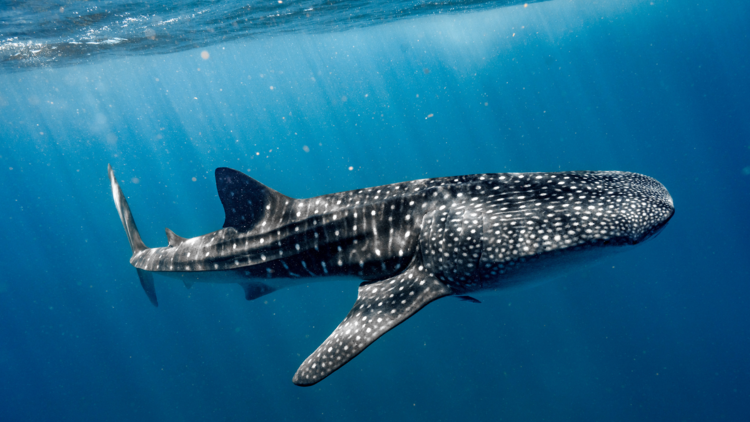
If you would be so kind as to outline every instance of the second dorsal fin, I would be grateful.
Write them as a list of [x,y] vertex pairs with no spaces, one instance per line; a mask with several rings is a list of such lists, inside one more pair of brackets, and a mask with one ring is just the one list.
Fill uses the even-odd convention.
[[181,244],[187,240],[186,238],[181,237],[177,235],[172,231],[168,228],[165,229],[168,240],[168,246],[171,247],[177,246]]
[[232,227],[239,230],[250,230],[268,215],[278,215],[284,211],[287,206],[291,205],[294,199],[286,196],[266,186],[241,172],[227,168],[217,168],[215,172],[218,193],[225,211],[225,221],[223,227]]

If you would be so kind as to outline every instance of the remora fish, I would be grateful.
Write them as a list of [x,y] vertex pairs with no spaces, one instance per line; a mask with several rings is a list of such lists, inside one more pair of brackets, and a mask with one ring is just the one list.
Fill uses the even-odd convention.
[[153,273],[182,279],[188,288],[195,282],[240,283],[249,301],[310,277],[355,276],[363,279],[354,307],[324,343],[303,362],[292,381],[304,387],[319,382],[354,358],[375,340],[438,298],[454,295],[476,302],[466,294],[514,286],[561,272],[621,247],[640,243],[660,232],[674,214],[673,200],[664,186],[650,177],[632,173],[582,171],[551,173],[500,173],[424,179],[303,199],[290,198],[233,169],[217,168],[215,181],[226,215],[223,229],[187,240],[167,229],[168,247],[148,248],[142,241],[125,198],[110,165],[109,176],[115,203],[133,252],[130,262],[136,268],[142,285],[152,303],[157,306]]

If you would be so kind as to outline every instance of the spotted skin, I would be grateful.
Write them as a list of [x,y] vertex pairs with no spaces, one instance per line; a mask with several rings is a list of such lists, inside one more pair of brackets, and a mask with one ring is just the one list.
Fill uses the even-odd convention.
[[675,212],[672,199],[665,187],[651,177],[623,172],[499,173],[425,179],[304,199],[289,198],[232,169],[221,168],[216,171],[217,187],[226,215],[224,229],[190,239],[183,239],[167,229],[169,247],[147,248],[140,239],[129,209],[110,167],[110,176],[115,202],[133,250],[131,264],[136,267],[151,301],[157,305],[153,283],[143,282],[144,275],[159,274],[182,279],[188,286],[197,281],[239,283],[250,300],[313,277],[354,276],[364,280],[355,307],[329,338],[303,362],[293,379],[297,385],[314,385],[353,358],[376,339],[432,301],[443,296],[502,289],[560,273],[623,246],[638,244],[660,232]]
[[331,374],[357,355],[378,338],[413,315],[432,301],[451,294],[451,290],[420,264],[418,259],[413,261],[405,271],[394,277],[372,283],[363,283],[359,288],[358,297],[351,311],[322,345],[304,361],[294,376],[293,383],[302,386],[313,385]]

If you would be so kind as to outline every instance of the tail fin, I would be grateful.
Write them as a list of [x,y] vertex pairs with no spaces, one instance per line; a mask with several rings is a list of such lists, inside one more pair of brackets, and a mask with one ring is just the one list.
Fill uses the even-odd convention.
[[125,230],[132,250],[134,255],[149,248],[143,243],[133,218],[128,204],[115,177],[114,172],[110,164],[108,167],[108,172],[115,204],[120,218]]
[[[124,227],[132,250],[134,255],[149,248],[143,243],[133,218],[128,204],[125,197],[122,192],[114,174],[112,167],[108,164],[108,173],[111,185],[114,200],[119,216]],[[153,276],[148,272],[137,268],[138,274],[141,284],[149,299],[154,306],[158,306],[156,295],[154,287]]]
[[145,270],[137,269],[137,272],[142,286],[149,299],[154,306],[158,308],[158,301],[156,295],[154,284],[153,275]]

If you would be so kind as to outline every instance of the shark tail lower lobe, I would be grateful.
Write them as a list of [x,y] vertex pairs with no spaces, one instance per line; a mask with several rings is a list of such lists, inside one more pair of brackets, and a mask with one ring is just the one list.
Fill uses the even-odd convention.
[[[108,164],[108,173],[114,200],[119,216],[125,230],[131,248],[134,256],[140,252],[149,248],[144,243],[141,238],[132,215],[126,199],[117,181],[112,167]],[[149,299],[154,306],[158,306],[152,275],[146,271],[137,269],[141,284]]]

